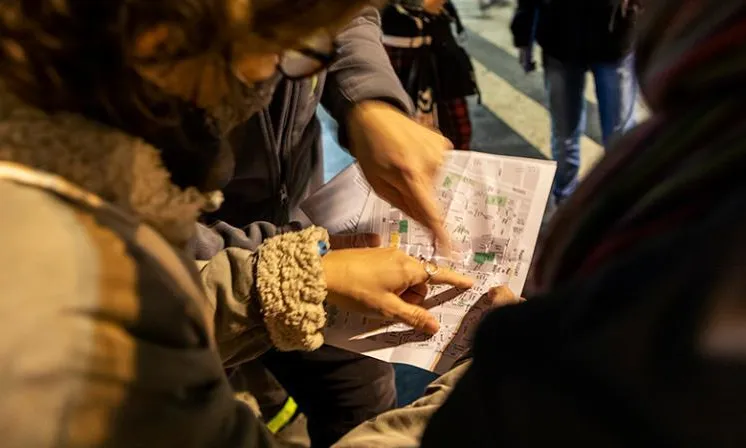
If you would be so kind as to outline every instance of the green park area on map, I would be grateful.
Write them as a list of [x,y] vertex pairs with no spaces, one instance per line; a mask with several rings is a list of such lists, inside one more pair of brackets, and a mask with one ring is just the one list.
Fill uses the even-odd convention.
[[486,202],[487,200],[487,205],[494,205],[502,207],[503,206],[507,203],[507,197],[503,196],[493,195],[487,195]]
[[475,263],[480,264],[484,264],[495,260],[496,254],[494,253],[488,253],[479,252],[475,253],[474,258]]

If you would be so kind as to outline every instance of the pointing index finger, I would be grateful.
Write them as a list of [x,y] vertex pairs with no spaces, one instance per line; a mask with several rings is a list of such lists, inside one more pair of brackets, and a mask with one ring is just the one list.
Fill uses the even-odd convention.
[[471,288],[474,284],[474,280],[466,275],[460,274],[448,268],[440,267],[437,273],[430,278],[430,283],[437,285],[450,285],[462,289],[466,289]]
[[[439,250],[443,253],[450,254],[450,238],[447,233],[443,224],[437,204],[435,200],[435,195],[431,185],[429,186],[420,181],[413,180],[409,183],[408,188],[410,193],[409,202],[409,207],[412,212],[412,217],[418,220],[432,232],[439,243]],[[408,196],[404,192],[402,196]]]

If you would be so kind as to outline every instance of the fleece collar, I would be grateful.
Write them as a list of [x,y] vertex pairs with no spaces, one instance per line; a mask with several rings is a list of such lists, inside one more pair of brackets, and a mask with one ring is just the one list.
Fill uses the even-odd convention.
[[174,245],[183,247],[193,234],[196,221],[201,212],[215,210],[219,202],[220,192],[204,193],[195,188],[180,189],[170,181],[170,174],[163,166],[158,150],[142,140],[74,114],[62,113],[51,115],[25,104],[0,85],[0,160],[14,162],[39,170],[60,176],[152,226]]

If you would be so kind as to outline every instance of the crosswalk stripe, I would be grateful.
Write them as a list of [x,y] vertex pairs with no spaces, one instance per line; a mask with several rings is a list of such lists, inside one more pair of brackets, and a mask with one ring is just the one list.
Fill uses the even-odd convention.
[[[508,82],[488,69],[478,61],[473,61],[478,82],[483,93],[482,99],[483,105],[504,122],[515,132],[536,148],[546,157],[551,159],[550,120],[548,111],[540,104],[516,89]],[[584,135],[581,139],[581,163],[580,171],[583,176],[603,155],[603,147]]]
[[[464,7],[461,15],[465,26],[471,31],[476,33],[497,47],[518,58],[518,52],[512,43],[512,35],[510,29],[514,8],[494,8],[488,12],[488,19],[483,18],[478,11],[476,7]],[[591,76],[589,75],[585,90],[585,96],[586,100],[597,105],[597,98]],[[535,57],[540,58],[540,49],[537,48]],[[537,64],[537,71],[542,72],[541,64]]]
[[[515,7],[504,7],[491,9],[486,16],[481,14],[476,5],[470,1],[463,6],[459,5],[464,25],[472,32],[477,34],[495,46],[512,55],[517,59],[518,51],[513,44],[510,26]],[[598,103],[593,77],[589,72],[587,76],[584,94],[586,101],[595,105]],[[648,112],[642,101],[637,101],[635,115],[641,119],[647,116]],[[535,57],[540,60],[541,50],[537,47]],[[537,63],[537,72],[543,73],[542,65]]]

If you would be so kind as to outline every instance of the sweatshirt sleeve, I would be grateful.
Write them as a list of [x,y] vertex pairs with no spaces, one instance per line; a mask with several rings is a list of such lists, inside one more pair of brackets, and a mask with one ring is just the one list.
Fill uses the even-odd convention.
[[382,36],[380,15],[374,7],[368,7],[336,37],[340,53],[329,68],[322,98],[322,104],[339,124],[340,142],[344,143],[346,118],[351,108],[364,100],[377,100],[386,102],[398,108],[410,116],[413,111],[413,106],[391,64],[382,42]]
[[188,253],[197,260],[205,261],[209,260],[221,251],[227,248],[239,248],[254,251],[267,239],[289,232],[299,231],[303,228],[299,222],[293,222],[284,226],[276,226],[268,222],[255,222],[243,228],[234,227],[223,221],[217,221],[208,226],[198,223],[194,237],[189,243]]

